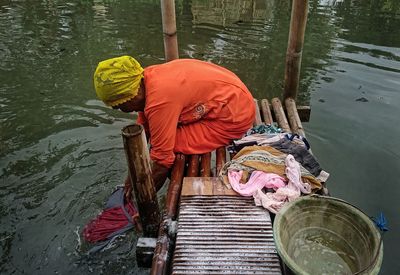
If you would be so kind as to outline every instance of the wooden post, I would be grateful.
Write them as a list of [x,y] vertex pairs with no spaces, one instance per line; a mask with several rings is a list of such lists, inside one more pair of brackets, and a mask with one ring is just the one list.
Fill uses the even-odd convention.
[[179,58],[178,48],[177,35],[176,23],[175,10],[175,5],[174,0],[161,0],[162,21],[163,29],[164,47],[165,57],[167,62]]
[[142,126],[137,124],[125,126],[122,130],[122,132],[124,147],[128,164],[129,172],[141,222],[143,227],[143,233],[145,237],[156,237],[160,221],[160,215],[157,197],[152,177],[149,154],[145,134]]
[[290,97],[296,100],[299,86],[300,72],[302,55],[302,51],[304,42],[304,36],[306,27],[308,8],[308,0],[292,0],[292,4],[291,19],[287,52],[286,55],[285,82],[284,86],[283,101]]

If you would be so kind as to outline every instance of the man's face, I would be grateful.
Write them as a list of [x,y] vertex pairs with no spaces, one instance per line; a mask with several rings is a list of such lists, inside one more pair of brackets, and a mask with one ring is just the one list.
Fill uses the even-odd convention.
[[118,105],[111,107],[114,109],[118,109],[122,111],[122,112],[129,113],[135,111],[139,111],[139,107],[136,99],[136,97],[128,101]]

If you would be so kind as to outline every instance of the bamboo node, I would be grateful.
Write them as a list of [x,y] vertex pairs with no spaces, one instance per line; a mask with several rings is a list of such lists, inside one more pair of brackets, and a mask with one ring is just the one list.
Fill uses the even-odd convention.
[[163,35],[170,37],[172,37],[176,35],[177,33],[177,31],[176,31],[172,33],[163,32]]

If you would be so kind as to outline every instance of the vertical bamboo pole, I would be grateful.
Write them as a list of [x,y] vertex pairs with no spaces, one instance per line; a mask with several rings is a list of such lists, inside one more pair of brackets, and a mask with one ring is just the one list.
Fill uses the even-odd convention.
[[164,47],[165,57],[167,62],[179,58],[178,48],[177,35],[176,23],[175,10],[175,5],[174,0],[161,0],[162,21],[163,29]]
[[284,86],[283,101],[290,97],[296,100],[297,95],[299,86],[300,72],[302,55],[302,51],[304,42],[304,36],[306,27],[308,8],[308,0],[292,0],[292,4],[291,19],[287,52],[286,55],[285,82]]
[[152,177],[149,154],[144,130],[142,126],[137,124],[125,126],[122,130],[122,136],[129,170],[129,174],[134,192],[139,214],[143,228],[143,233],[145,237],[156,237],[160,220],[160,215],[157,197]]

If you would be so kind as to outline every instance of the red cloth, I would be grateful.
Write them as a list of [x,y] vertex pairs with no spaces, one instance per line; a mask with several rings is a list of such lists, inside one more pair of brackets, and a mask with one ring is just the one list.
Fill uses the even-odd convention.
[[[96,218],[91,221],[84,227],[83,231],[83,235],[86,241],[93,243],[100,241],[106,240],[109,235],[126,226],[129,222],[122,208],[118,206],[113,208],[103,210]],[[136,210],[131,202],[125,204],[125,208],[131,217],[138,215]]]

